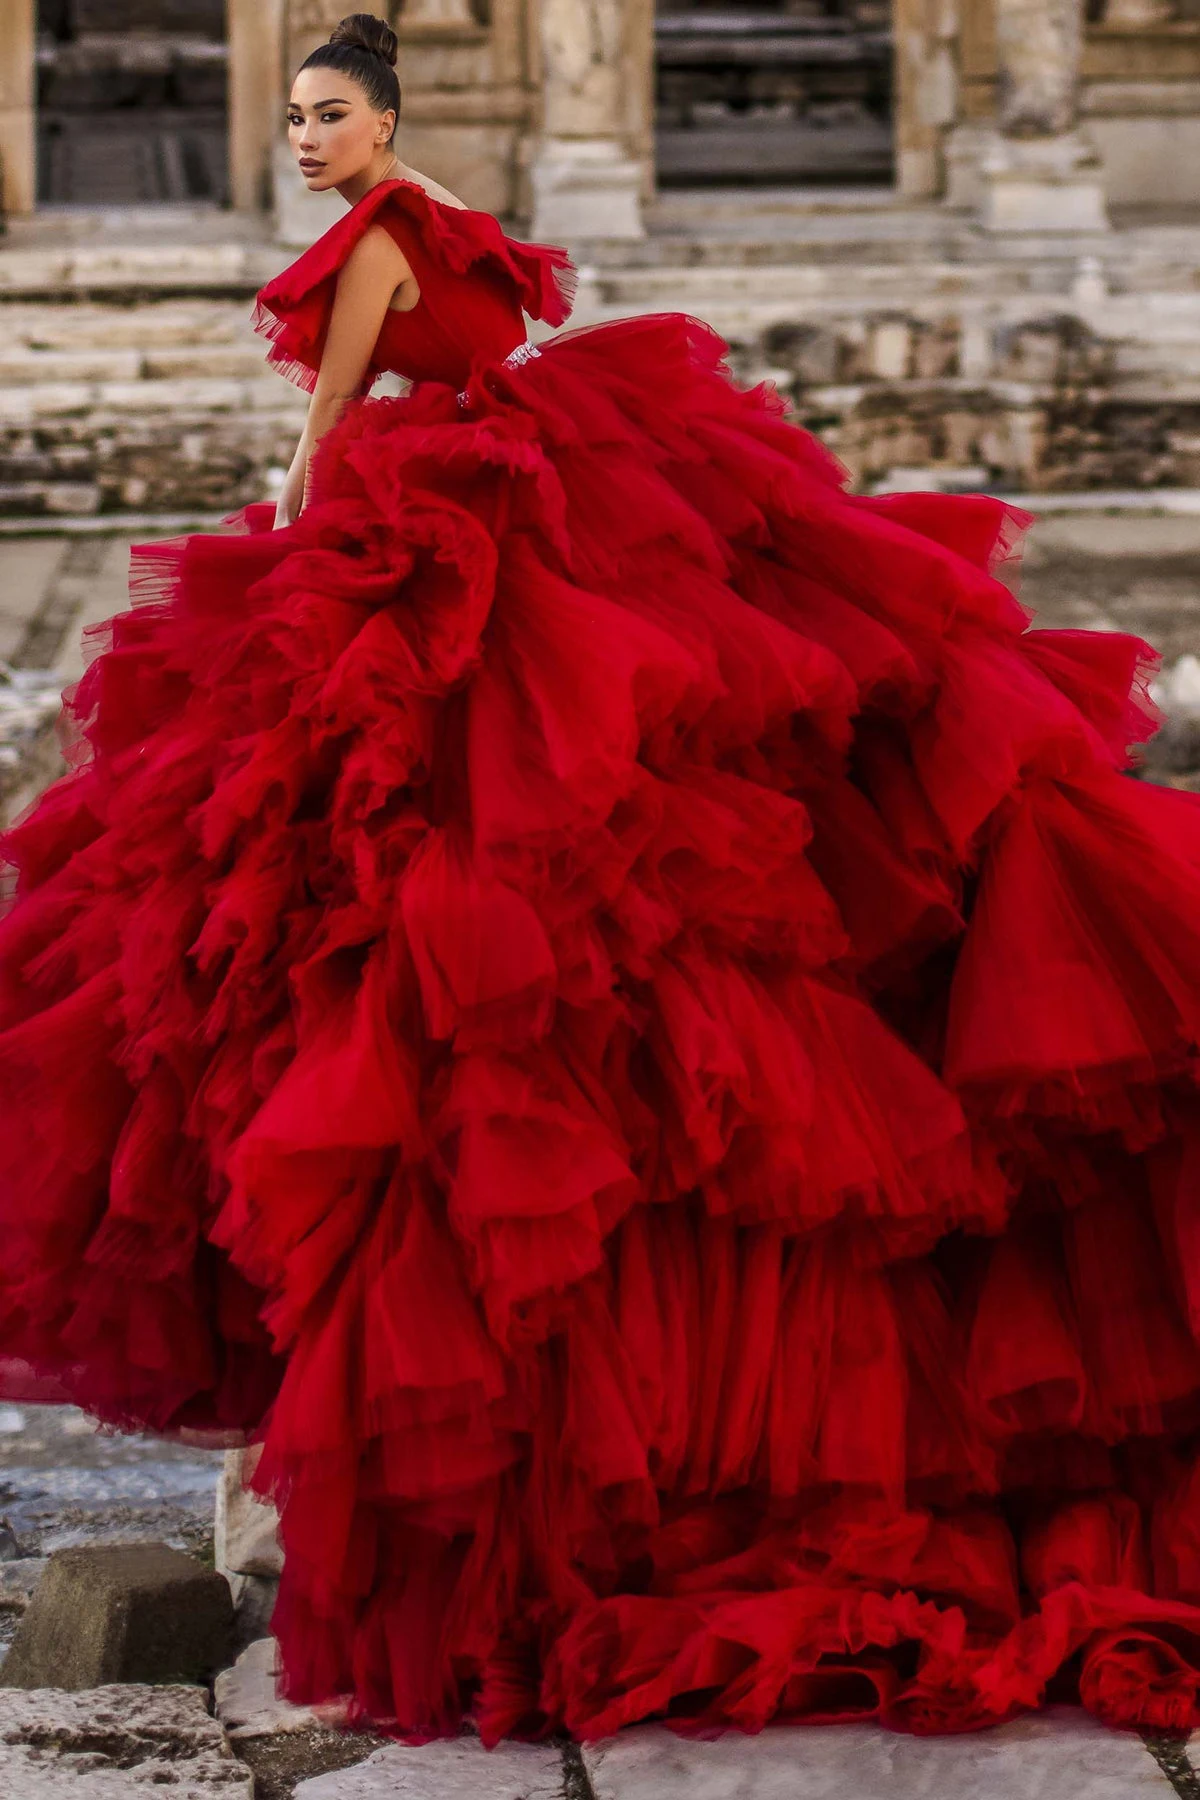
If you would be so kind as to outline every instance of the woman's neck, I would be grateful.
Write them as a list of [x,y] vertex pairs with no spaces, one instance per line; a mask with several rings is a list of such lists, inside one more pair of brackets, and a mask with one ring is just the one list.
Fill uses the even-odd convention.
[[397,177],[402,171],[390,146],[384,146],[361,171],[338,186],[337,191],[349,204],[354,205],[376,186],[382,182]]
[[465,210],[465,203],[457,196],[430,178],[400,162],[390,147],[382,159],[373,158],[370,164],[356,176],[338,186],[337,191],[349,204],[354,205],[376,186],[387,180],[400,179],[422,190],[434,200],[454,209]]

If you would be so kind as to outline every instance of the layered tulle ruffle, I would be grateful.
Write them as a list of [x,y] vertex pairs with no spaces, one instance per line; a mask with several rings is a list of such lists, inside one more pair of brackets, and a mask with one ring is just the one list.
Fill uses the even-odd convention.
[[469,1709],[485,1734],[600,1733],[651,1715],[690,1728],[873,1716],[904,1730],[970,1729],[1063,1696],[1115,1723],[1191,1724],[1200,1665],[1198,1170],[1200,816],[1190,798],[1151,791],[1121,774],[1127,743],[1151,729],[1139,644],[1035,631],[994,573],[1024,522],[998,502],[847,497],[831,462],[762,395],[733,389],[703,328],[659,318],[562,337],[537,360],[355,408],[320,454],[310,508],[284,533],[253,508],[236,534],[139,552],[135,600],[71,698],[76,767],[6,839],[20,894],[0,929],[0,1339],[14,1383],[40,1380],[117,1421],[264,1441],[256,1481],[281,1502],[287,1563],[276,1623],[296,1699],[350,1695],[358,1712],[409,1735],[451,1730]]

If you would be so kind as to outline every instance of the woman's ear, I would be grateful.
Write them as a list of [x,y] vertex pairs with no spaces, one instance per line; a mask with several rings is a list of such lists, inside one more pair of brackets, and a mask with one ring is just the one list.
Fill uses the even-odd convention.
[[390,109],[380,116],[377,134],[377,141],[380,145],[389,143],[394,136],[397,122],[397,116],[394,110]]

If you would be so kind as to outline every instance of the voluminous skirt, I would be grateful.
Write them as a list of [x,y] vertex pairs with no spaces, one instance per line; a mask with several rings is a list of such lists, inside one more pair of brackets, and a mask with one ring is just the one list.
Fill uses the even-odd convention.
[[973,1728],[1063,1696],[1115,1723],[1193,1722],[1200,1665],[1200,1104],[1200,809],[1122,774],[1128,743],[1150,731],[1143,645],[1119,636],[1034,631],[995,573],[1025,520],[991,499],[849,498],[831,461],[762,393],[734,389],[704,328],[668,317],[567,335],[524,365],[354,408],[321,454],[311,507],[284,533],[252,508],[238,533],[137,551],[134,600],[70,699],[75,766],[6,839],[20,891],[0,930],[0,1328],[8,1391],[68,1396],[118,1424],[264,1445],[255,1481],[281,1504],[287,1564],[275,1623],[296,1700],[351,1695],[355,1712],[409,1736],[453,1730],[467,1709],[488,1739],[564,1727],[590,1737],[647,1716],[690,1728],[871,1717],[910,1731]]

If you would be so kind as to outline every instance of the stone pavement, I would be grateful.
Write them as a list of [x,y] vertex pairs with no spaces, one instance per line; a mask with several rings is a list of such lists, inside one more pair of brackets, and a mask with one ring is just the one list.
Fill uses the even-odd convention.
[[[1150,640],[1170,668],[1181,655],[1200,653],[1200,515],[1074,511],[1050,512],[1035,525],[1027,542],[1018,587],[1022,600],[1034,609],[1038,625],[1133,632]],[[1040,504],[1036,497],[1028,501],[1032,510]]]
[[[1113,1732],[1069,1708],[1051,1713],[1022,1719],[986,1732],[934,1739],[888,1734],[871,1725],[769,1730],[753,1740],[727,1736],[710,1743],[689,1743],[655,1727],[638,1728],[582,1753],[594,1800],[1168,1800],[1173,1787],[1137,1735]],[[303,1800],[343,1800],[332,1787],[322,1796],[310,1791]]]
[[[1108,1731],[1073,1710],[1060,1709],[981,1733],[941,1739],[903,1738],[868,1725],[769,1731],[759,1737],[690,1742],[656,1727],[638,1728],[596,1747],[512,1746],[488,1754],[470,1734],[452,1743],[410,1748],[343,1733],[330,1715],[288,1706],[275,1695],[275,1646],[260,1639],[216,1682],[214,1723],[206,1689],[119,1687],[82,1693],[0,1690],[0,1797],[4,1800],[145,1800],[164,1790],[176,1800],[1175,1800],[1200,1800],[1200,1733],[1192,1745]],[[220,1457],[212,1452],[100,1432],[75,1409],[4,1405],[0,1410],[0,1647],[26,1603],[51,1551],[69,1545],[162,1537],[207,1558]]]
[[1199,1779],[1186,1744],[1144,1743],[1137,1734],[1111,1731],[1074,1709],[1056,1708],[982,1732],[932,1740],[889,1733],[869,1724],[768,1730],[760,1736],[689,1740],[656,1726],[637,1727],[594,1746],[507,1744],[488,1752],[470,1731],[453,1740],[412,1747],[353,1736],[271,1698],[268,1657],[247,1654],[251,1705],[246,1718],[247,1683],[218,1677],[214,1719],[204,1688],[113,1686],[81,1693],[0,1691],[0,1791],[14,1800],[149,1800],[149,1789],[167,1786],[179,1800],[1175,1800],[1195,1800]]
[[8,1800],[151,1800],[155,1795],[177,1800],[255,1800],[253,1774],[235,1758],[221,1725],[209,1715],[206,1692],[198,1687],[109,1686],[74,1695],[57,1689],[7,1690],[0,1697],[0,1793]]
[[639,1727],[594,1746],[508,1744],[487,1752],[473,1735],[413,1748],[319,1730],[276,1733],[277,1756],[265,1731],[251,1739],[225,1728],[221,1704],[212,1718],[205,1688],[128,1686],[67,1693],[60,1690],[0,1691],[0,1792],[14,1800],[145,1800],[165,1788],[177,1800],[1175,1800],[1194,1800],[1198,1781],[1183,1745],[1147,1747],[1136,1734],[1113,1732],[1071,1709],[1058,1708],[983,1732],[937,1739],[900,1736],[866,1725],[769,1729],[760,1736],[691,1741],[654,1726]]

